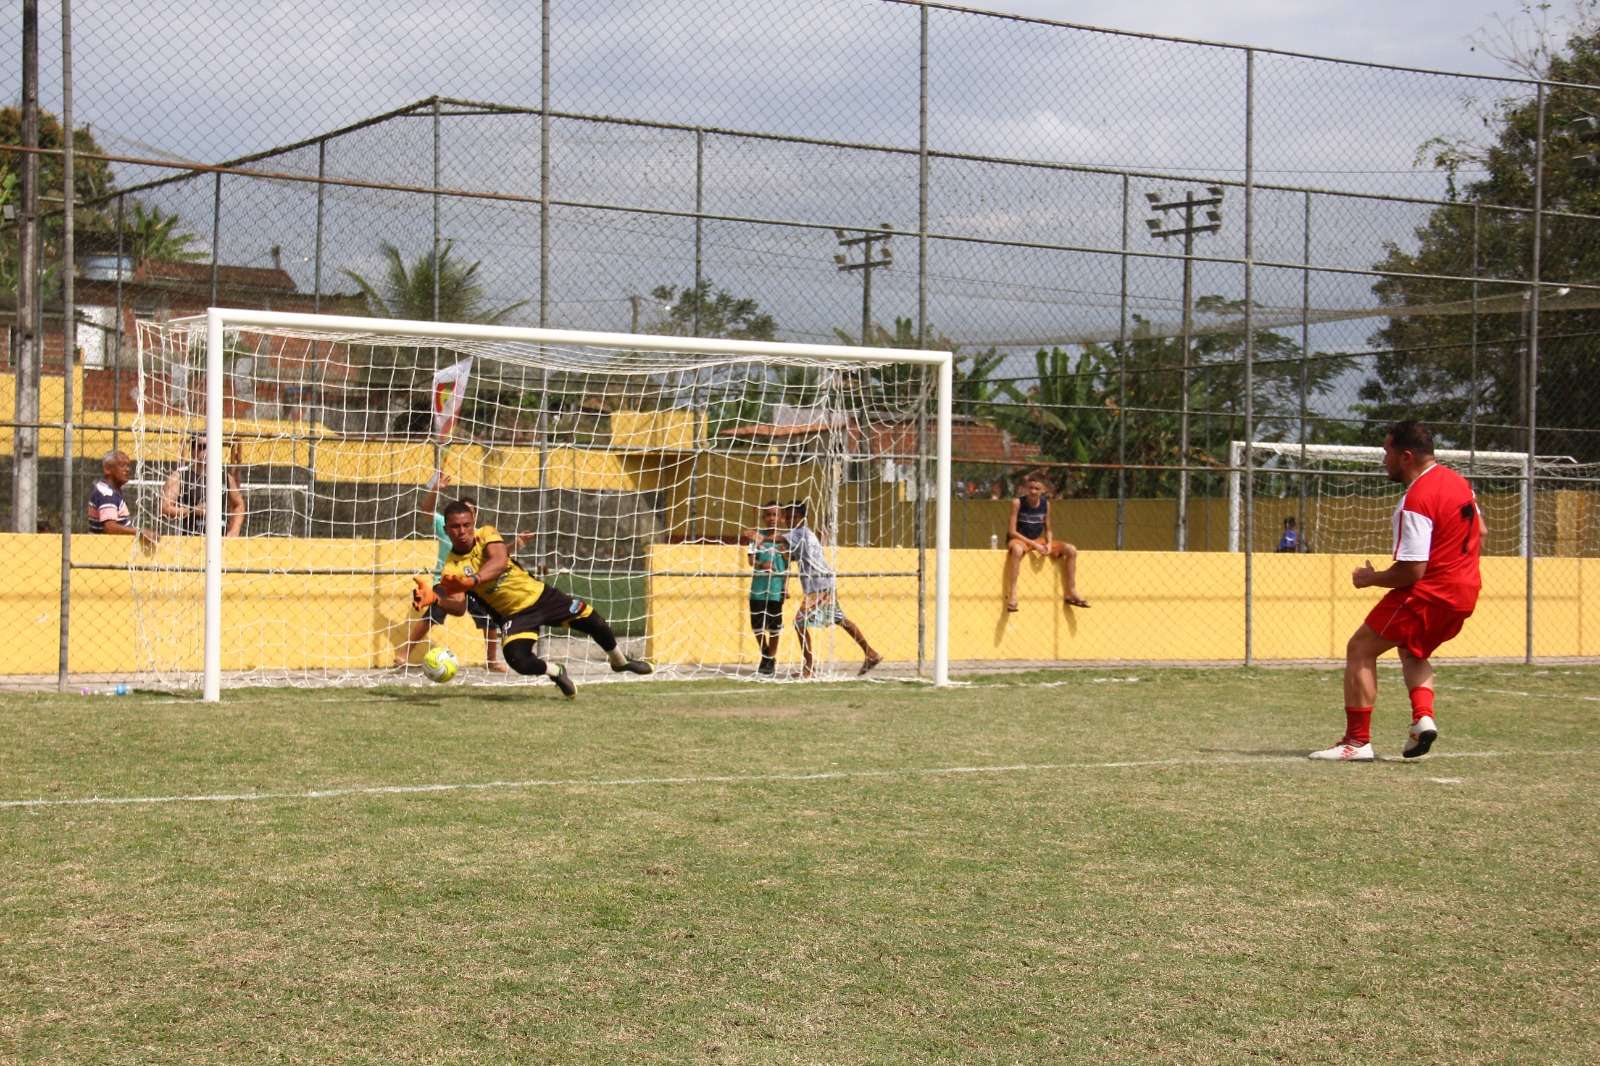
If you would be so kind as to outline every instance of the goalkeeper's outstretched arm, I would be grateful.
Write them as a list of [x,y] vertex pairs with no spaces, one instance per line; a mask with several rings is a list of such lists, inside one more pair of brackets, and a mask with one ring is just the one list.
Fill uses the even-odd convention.
[[418,576],[413,579],[416,585],[412,595],[412,607],[419,612],[425,612],[435,605],[449,615],[460,616],[466,613],[466,594],[462,591],[446,591],[441,580],[441,584],[430,586],[426,577]]

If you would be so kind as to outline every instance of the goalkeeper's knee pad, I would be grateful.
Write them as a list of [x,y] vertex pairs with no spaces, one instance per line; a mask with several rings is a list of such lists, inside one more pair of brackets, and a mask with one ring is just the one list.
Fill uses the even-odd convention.
[[547,667],[545,661],[537,655],[536,641],[525,639],[507,642],[503,648],[503,657],[506,663],[519,674],[537,676],[545,674]]

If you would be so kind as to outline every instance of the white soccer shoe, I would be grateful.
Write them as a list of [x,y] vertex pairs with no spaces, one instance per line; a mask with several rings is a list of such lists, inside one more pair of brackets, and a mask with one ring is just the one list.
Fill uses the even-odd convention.
[[1436,723],[1431,715],[1425,715],[1415,721],[1410,728],[1408,742],[1402,753],[1405,759],[1421,758],[1427,754],[1438,735]]
[[1370,762],[1375,760],[1375,755],[1370,742],[1358,745],[1343,740],[1329,748],[1310,753],[1308,759],[1322,761],[1355,762]]

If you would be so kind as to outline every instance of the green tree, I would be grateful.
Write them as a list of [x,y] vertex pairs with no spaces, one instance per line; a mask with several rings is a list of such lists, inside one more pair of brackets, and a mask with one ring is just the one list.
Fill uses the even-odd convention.
[[[452,246],[446,242],[436,257],[431,250],[420,254],[409,265],[397,247],[385,241],[379,246],[386,265],[383,276],[376,284],[356,271],[342,271],[357,286],[369,315],[384,318],[498,324],[527,304],[525,300],[496,309],[485,308],[485,292],[477,277],[482,263],[461,264],[451,258]],[[408,409],[395,417],[392,429],[406,435],[426,434],[429,423],[427,396],[416,394],[438,361],[437,354],[421,361],[423,350],[375,347],[352,355],[363,363],[360,378],[370,402],[382,410],[391,407],[400,395]],[[481,425],[508,418],[516,423],[524,398],[481,394],[467,399],[463,412],[468,422]],[[438,280],[437,317],[435,313],[435,276]],[[493,433],[507,429],[497,425]]]
[[711,279],[704,278],[695,286],[661,285],[652,290],[651,295],[669,306],[665,322],[652,331],[666,335],[759,340],[773,340],[776,334],[776,322],[772,315],[762,311],[757,301],[747,297],[735,297],[726,290],[716,289]]
[[[385,241],[379,247],[385,262],[383,277],[376,284],[356,271],[344,270],[344,275],[356,284],[369,315],[386,318],[491,324],[501,323],[527,304],[526,300],[491,310],[484,306],[485,291],[478,279],[481,262],[462,264],[451,258],[452,246],[448,241],[440,250],[436,261],[433,251],[421,253],[409,264],[396,246]],[[438,301],[435,315],[435,276],[438,280]]]
[[[1450,171],[1452,202],[1433,208],[1406,246],[1390,241],[1375,268],[1385,274],[1373,287],[1382,305],[1395,311],[1371,339],[1379,354],[1361,390],[1361,413],[1374,421],[1417,416],[1431,422],[1445,443],[1464,446],[1472,435],[1478,448],[1516,450],[1525,447],[1525,366],[1530,328],[1525,286],[1480,282],[1474,315],[1471,284],[1401,274],[1475,276],[1485,279],[1525,279],[1533,276],[1533,204],[1537,157],[1538,106],[1532,93],[1499,101],[1483,119],[1491,134],[1487,144],[1432,139],[1419,152]],[[1578,86],[1600,84],[1600,28],[1591,17],[1576,24],[1565,41],[1545,42],[1506,59],[1515,68],[1559,84],[1548,85],[1542,183],[1545,210],[1567,214],[1545,218],[1539,273],[1547,285],[1593,283],[1600,274],[1600,223],[1584,216],[1600,215],[1600,176],[1577,160],[1580,149],[1563,139],[1562,130],[1576,117],[1600,112],[1600,94]],[[1589,401],[1600,372],[1600,314],[1591,298],[1563,301],[1544,289],[1539,320],[1539,451],[1600,458],[1600,406]]]
[[[75,232],[89,233],[106,227],[105,196],[114,189],[114,177],[108,162],[93,157],[104,153],[86,124],[75,129],[72,140],[77,156],[74,162]],[[60,154],[43,154],[38,157],[37,176],[40,205],[42,288],[46,301],[59,289],[61,253],[64,227],[60,202],[64,173]],[[0,188],[5,189],[6,203],[17,203],[21,193],[22,154],[3,150],[5,146],[22,145],[22,111],[16,106],[0,108]],[[19,260],[18,245],[20,226],[8,225],[0,236],[0,289],[15,290]],[[59,152],[65,144],[64,130],[57,115],[40,110],[38,146],[43,150]],[[56,199],[55,204],[44,201],[47,196]]]
[[[1058,477],[1073,495],[1108,496],[1116,493],[1118,460],[1137,468],[1126,473],[1127,492],[1136,496],[1167,496],[1177,491],[1180,459],[1192,466],[1226,466],[1229,442],[1244,435],[1245,341],[1242,301],[1211,295],[1195,301],[1198,328],[1191,338],[1188,376],[1189,452],[1181,453],[1185,380],[1182,338],[1155,333],[1149,322],[1135,315],[1133,335],[1125,342],[1037,350],[1032,375],[991,381],[990,419],[1020,440],[1036,445],[1048,460],[1080,467],[1070,478]],[[1252,386],[1257,439],[1287,439],[1297,424],[1302,380],[1310,397],[1326,394],[1349,363],[1338,357],[1303,358],[1299,345],[1269,330],[1254,331]],[[1221,486],[1191,479],[1191,492],[1203,494]],[[1119,452],[1119,422],[1125,451]]]
[[193,262],[206,260],[208,252],[192,247],[197,239],[194,234],[180,228],[181,219],[177,214],[164,212],[158,207],[147,207],[141,202],[133,201],[123,223],[123,249],[137,262],[152,260],[175,262]]

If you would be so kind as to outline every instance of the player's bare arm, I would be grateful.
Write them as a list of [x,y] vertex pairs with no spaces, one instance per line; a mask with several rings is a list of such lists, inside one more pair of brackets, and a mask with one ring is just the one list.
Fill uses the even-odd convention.
[[427,484],[425,493],[419,498],[418,512],[430,516],[437,510],[437,503],[441,492],[452,484],[450,477],[440,469],[436,469],[434,475]]
[[[228,522],[223,536],[236,536],[241,532],[245,516],[245,504],[239,479],[236,473],[229,469],[225,476],[227,491],[226,501],[228,517]],[[235,456],[239,446],[235,445]]]
[[178,503],[181,489],[181,474],[175,470],[167,476],[163,486],[160,505],[160,512],[165,518],[180,519],[192,513],[203,513],[203,505],[192,508],[186,507]]
[[475,576],[478,584],[490,582],[496,579],[506,571],[509,561],[509,552],[504,542],[497,542],[486,545],[483,565]]
[[1427,567],[1427,560],[1396,561],[1389,567],[1381,571],[1376,570],[1369,560],[1352,572],[1352,583],[1355,588],[1379,587],[1392,589],[1409,587],[1421,579],[1425,574]]
[[434,601],[441,610],[450,615],[460,617],[467,613],[466,593],[448,593],[440,591],[436,588]]

